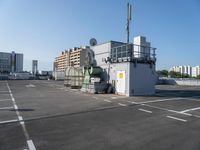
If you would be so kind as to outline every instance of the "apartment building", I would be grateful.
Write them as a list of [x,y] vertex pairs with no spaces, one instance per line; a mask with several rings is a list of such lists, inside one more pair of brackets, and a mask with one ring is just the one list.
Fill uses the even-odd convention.
[[69,66],[69,51],[67,50],[64,51],[63,50],[59,56],[55,58],[54,65],[54,71],[60,71],[64,72],[67,66]]
[[85,61],[86,57],[86,53],[88,53],[92,50],[89,49],[91,48],[87,46],[83,47],[74,47],[74,48],[63,51],[61,53],[59,56],[55,58],[54,63],[54,69],[52,70],[57,71],[64,72],[67,67],[70,66],[79,67],[85,65],[86,59]]
[[182,74],[187,74],[191,77],[197,77],[200,73],[200,66],[190,67],[192,66],[172,66],[174,67],[170,68],[170,71],[173,71],[178,72]]
[[196,67],[192,67],[192,77],[198,77],[196,76],[200,75],[200,66],[194,66]]

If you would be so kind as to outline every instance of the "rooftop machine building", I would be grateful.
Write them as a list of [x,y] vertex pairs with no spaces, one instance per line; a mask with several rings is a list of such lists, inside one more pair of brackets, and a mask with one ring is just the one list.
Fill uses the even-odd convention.
[[155,87],[156,75],[155,66],[156,62],[155,53],[155,48],[150,48],[150,42],[147,42],[145,37],[139,36],[134,38],[134,42],[130,44],[120,42],[112,41],[107,42],[99,45],[91,46],[91,48],[94,52],[97,65],[103,68],[103,72],[102,76],[103,80],[104,80],[111,84],[114,90],[117,94],[129,96],[138,95],[151,95],[155,93]]

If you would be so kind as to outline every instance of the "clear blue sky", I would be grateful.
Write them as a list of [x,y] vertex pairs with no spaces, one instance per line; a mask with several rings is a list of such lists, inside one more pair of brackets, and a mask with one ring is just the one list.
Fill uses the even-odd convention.
[[[14,51],[24,53],[24,70],[31,70],[31,59],[39,59],[39,70],[52,70],[52,64],[54,59],[62,50],[76,46],[87,45],[90,38],[95,37],[99,43],[111,40],[126,41],[125,22],[126,24],[126,6],[127,0],[0,0],[0,51],[9,52]],[[133,19],[131,25],[131,40],[134,36],[143,35],[152,43],[152,46],[157,48],[157,69],[167,69],[174,65],[200,65],[200,0],[130,0],[133,6]]]

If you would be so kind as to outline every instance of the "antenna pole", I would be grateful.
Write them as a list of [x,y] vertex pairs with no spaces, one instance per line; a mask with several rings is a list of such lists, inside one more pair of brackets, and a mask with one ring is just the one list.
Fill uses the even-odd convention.
[[127,3],[127,22],[126,26],[127,36],[127,43],[129,43],[130,30],[129,27],[131,19],[131,14],[132,8],[131,4]]

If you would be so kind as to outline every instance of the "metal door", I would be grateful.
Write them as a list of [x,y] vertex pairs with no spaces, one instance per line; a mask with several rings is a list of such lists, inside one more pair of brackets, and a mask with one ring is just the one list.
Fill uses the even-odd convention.
[[125,94],[125,71],[117,71],[117,77],[116,90],[118,94]]

